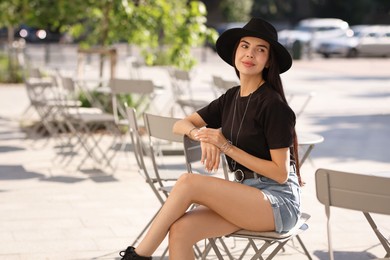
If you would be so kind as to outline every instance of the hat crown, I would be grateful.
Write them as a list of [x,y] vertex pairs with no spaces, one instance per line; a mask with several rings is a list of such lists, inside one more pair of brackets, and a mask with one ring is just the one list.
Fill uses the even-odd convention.
[[274,55],[277,61],[279,68],[279,73],[282,73],[286,71],[291,67],[292,63],[292,59],[290,54],[286,48],[282,44],[278,42],[278,35],[276,30],[274,26],[268,22],[260,18],[252,18],[248,23],[241,28],[235,28],[229,29],[222,33],[218,39],[216,43],[216,49],[220,57],[226,62],[232,66],[235,66],[234,61],[233,53],[235,53],[235,48],[237,48],[237,43],[244,37],[256,37],[262,39],[266,41],[270,44],[270,49]]
[[252,18],[243,28],[243,29],[257,33],[264,34],[262,35],[267,35],[269,39],[271,39],[275,41],[278,41],[278,37],[276,29],[269,23],[262,19],[258,18]]

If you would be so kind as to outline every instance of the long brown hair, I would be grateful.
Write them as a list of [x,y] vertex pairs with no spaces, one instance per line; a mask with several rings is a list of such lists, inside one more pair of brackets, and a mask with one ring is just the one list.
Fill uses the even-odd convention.
[[[262,74],[264,80],[268,82],[272,89],[273,89],[281,96],[283,101],[288,104],[284,91],[282,81],[280,75],[279,65],[277,61],[275,53],[273,51],[272,47],[270,47],[269,58],[269,66],[263,69]],[[294,126],[293,133],[293,154],[298,181],[300,186],[304,186],[300,173],[300,166],[298,150],[298,140],[295,128]],[[239,79],[240,75],[235,65],[235,56],[237,48],[239,44],[239,40],[235,47],[232,58],[235,71]]]

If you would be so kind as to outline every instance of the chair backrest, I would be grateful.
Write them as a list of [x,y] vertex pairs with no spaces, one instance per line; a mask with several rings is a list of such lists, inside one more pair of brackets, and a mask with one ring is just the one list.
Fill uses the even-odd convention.
[[390,215],[390,177],[377,174],[367,175],[363,174],[339,171],[327,169],[318,169],[315,174],[316,190],[317,197],[320,202],[325,205],[325,211],[327,218],[327,227],[328,243],[329,259],[334,260],[332,245],[330,219],[330,206],[361,211],[369,222],[375,233],[387,252],[388,257],[390,254],[390,249],[386,239],[379,231],[369,213],[377,213]]
[[75,83],[73,79],[69,77],[62,77],[61,80],[62,87],[64,90],[69,92],[72,93],[76,91],[76,87]]
[[326,206],[331,206],[367,212],[386,214],[390,214],[390,178],[382,176],[372,175],[366,175],[326,169],[318,169],[315,174],[316,182],[316,187],[317,197],[320,202]]
[[109,82],[109,86],[111,90],[112,98],[112,104],[113,112],[115,119],[118,124],[120,118],[126,118],[126,110],[124,106],[124,102],[120,99],[120,95],[130,95],[131,97],[132,104],[127,104],[133,107],[138,111],[138,116],[147,110],[153,97],[154,91],[154,85],[153,81],[149,80],[133,79],[126,79],[112,78]]
[[181,135],[175,134],[172,131],[173,125],[180,119],[176,118],[163,116],[151,114],[149,113],[144,113],[144,117],[145,125],[150,136],[151,137],[171,142],[177,142],[181,143],[183,140]]
[[173,95],[176,100],[183,99],[181,98],[193,99],[193,95],[191,87],[191,77],[190,72],[174,68],[170,68],[169,71],[170,79],[171,77],[172,89]]
[[186,165],[188,172],[193,172],[193,169],[192,164],[200,161],[202,153],[201,154],[201,149],[200,142],[191,139],[186,135],[184,135],[183,140],[184,148],[184,152],[186,160]]
[[156,115],[148,113],[144,113],[144,122],[149,138],[148,153],[149,151],[156,179],[160,186],[160,189],[164,189],[165,185],[162,183],[165,181],[175,181],[182,174],[187,171],[185,167],[185,161],[183,149],[183,136],[172,133],[173,125],[180,119],[176,118]]
[[31,67],[28,71],[28,77],[33,78],[42,78],[43,76],[41,70],[39,68],[33,67],[32,69]]
[[153,93],[154,89],[154,85],[153,81],[149,80],[131,79],[127,79],[111,78],[109,82],[109,85],[113,94],[129,94],[133,93],[138,94],[149,94]]
[[237,86],[240,84],[236,81],[230,80],[226,80],[219,76],[213,75],[212,78],[212,86],[215,94],[218,98],[221,94],[223,94],[229,89],[235,86]]
[[150,165],[146,161],[145,155],[147,154],[141,137],[140,130],[135,109],[131,107],[126,107],[128,127],[128,131],[131,138],[131,143],[132,141],[134,155],[136,159],[137,164],[139,168],[139,172],[151,188],[162,205],[164,203],[165,199],[158,189],[162,186],[155,186],[156,181],[154,176],[154,172],[149,171],[153,169],[147,166]]
[[128,130],[131,140],[133,146],[134,154],[139,169],[144,169],[146,168],[143,156],[143,147],[141,138],[140,133],[139,125],[138,124],[136,115],[136,111],[134,108],[126,106],[127,117],[128,125]]

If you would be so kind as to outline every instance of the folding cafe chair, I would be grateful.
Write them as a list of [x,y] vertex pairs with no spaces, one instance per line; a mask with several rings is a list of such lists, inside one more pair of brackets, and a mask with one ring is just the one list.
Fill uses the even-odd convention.
[[40,124],[35,124],[29,132],[29,135],[43,135],[47,132],[52,137],[58,137],[59,132],[62,130],[59,118],[58,108],[58,84],[54,75],[50,76],[44,77],[40,69],[34,68],[29,71],[24,80],[26,90],[30,103],[29,108],[28,106],[23,114],[27,114],[32,107],[35,110],[40,120]]
[[240,84],[236,81],[232,80],[226,80],[219,76],[213,75],[212,78],[212,88],[214,92],[216,98],[225,93],[228,89],[238,85]]
[[[153,100],[155,96],[155,86],[152,80],[132,79],[127,79],[111,78],[108,83],[109,90],[107,94],[111,95],[112,111],[114,116],[115,122],[120,129],[128,127],[128,117],[126,109],[126,106],[134,107],[137,112],[137,118],[140,118],[143,112],[147,111],[151,106]],[[121,142],[120,147],[115,151],[126,151],[126,135],[121,137]]]
[[[82,147],[86,153],[84,157],[79,164],[77,168],[81,168],[87,159],[90,158],[100,165],[107,166],[113,169],[114,168],[111,162],[113,156],[113,152],[110,156],[109,150],[114,144],[120,132],[115,123],[115,119],[113,114],[107,113],[98,108],[90,107],[91,108],[81,107],[77,102],[76,96],[77,92],[76,85],[73,79],[68,77],[61,77],[62,88],[64,92],[62,103],[62,114],[66,125],[70,131],[71,135],[68,140],[68,144],[71,144],[73,137],[77,140],[73,147],[79,151]],[[109,133],[111,140],[108,145],[104,145],[103,142],[104,134],[96,134],[97,129],[99,129],[102,128]]]
[[181,109],[184,115],[188,115],[197,110],[207,105],[210,101],[204,99],[194,98],[191,85],[191,81],[192,81],[191,77],[190,72],[173,68],[169,68],[169,74],[171,79],[173,96],[175,102]]
[[[240,259],[247,255],[247,252],[251,246],[255,252],[250,259],[264,259],[263,254],[269,248],[274,245],[273,250],[265,259],[272,259],[283,247],[286,243],[294,238],[297,238],[308,259],[312,259],[305,246],[299,236],[303,232],[308,229],[307,222],[311,215],[303,212],[296,225],[288,233],[266,232],[260,232],[245,230],[240,230],[226,236],[226,237],[247,239],[248,241],[239,258]],[[185,136],[184,139],[184,147],[187,167],[191,173],[192,170],[192,164],[200,160],[201,151],[199,143]],[[217,245],[217,240],[219,241],[226,253],[226,257],[230,259],[234,259],[223,239],[224,238],[216,238],[212,239],[209,239],[209,245],[202,254],[202,259],[206,258],[211,246],[219,260],[225,259],[221,253]],[[222,165],[225,179],[229,180],[227,165],[224,156],[222,156]],[[260,248],[256,245],[256,241],[264,241]]]
[[325,206],[325,211],[327,219],[327,229],[328,243],[329,259],[333,260],[334,258],[331,237],[330,207],[335,207],[354,210],[361,211],[364,215],[386,253],[385,258],[390,259],[390,242],[379,230],[370,213],[374,213],[390,215],[390,180],[389,173],[365,174],[325,169],[318,169],[315,174],[316,192],[318,200]]
[[[127,107],[129,127],[129,132],[132,141],[134,152],[141,176],[144,178],[160,202],[162,206],[169,195],[174,183],[183,173],[187,172],[183,148],[183,137],[172,133],[173,124],[179,119],[175,118],[156,115],[148,113],[144,113],[144,122],[147,134],[146,143],[142,138],[137,120],[136,109]],[[143,235],[148,228],[158,212],[156,213],[132,243],[133,247]],[[196,252],[200,254],[199,248],[195,247]],[[167,248],[163,253],[162,257],[167,253]]]
[[137,115],[138,118],[145,112],[149,109],[153,100],[154,96],[154,92],[155,86],[152,80],[130,79],[125,79],[111,78],[108,84],[110,88],[112,97],[112,105],[114,117],[117,124],[123,126],[128,126],[126,110],[122,97],[125,95],[130,95],[131,97],[132,104],[126,104],[135,108],[138,114]]
[[[158,199],[162,207],[169,193],[172,188],[172,184],[178,179],[180,175],[186,172],[182,144],[177,146],[177,143],[182,143],[182,136],[171,133],[173,125],[178,119],[169,117],[165,117],[144,113],[144,123],[146,127],[147,136],[146,140],[143,139],[138,122],[136,111],[134,108],[127,107],[126,111],[128,116],[129,132],[133,146],[133,149],[139,169],[140,174],[148,184]],[[181,162],[177,163],[178,158],[176,155],[173,161],[165,161],[163,157],[164,147],[169,148],[173,144],[175,149],[181,148]],[[132,243],[133,247],[143,235],[148,228],[158,212],[156,213]]]

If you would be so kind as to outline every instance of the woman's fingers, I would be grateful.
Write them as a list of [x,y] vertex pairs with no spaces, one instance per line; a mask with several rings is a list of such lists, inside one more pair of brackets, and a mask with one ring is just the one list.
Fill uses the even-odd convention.
[[214,145],[210,144],[206,142],[202,142],[201,144],[202,152],[201,160],[202,164],[205,166],[206,171],[210,172],[215,171],[218,169],[219,163],[219,157],[220,153],[218,148]]
[[220,130],[219,129],[203,128],[202,129],[198,131],[195,135],[195,139],[196,137],[199,141],[204,142],[210,143],[217,146],[218,147],[220,146],[221,140],[225,140]]

